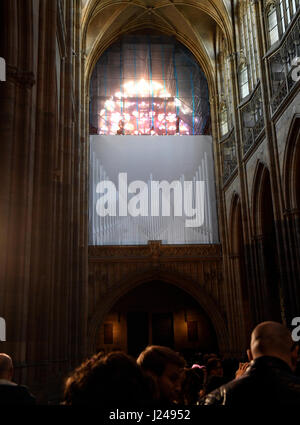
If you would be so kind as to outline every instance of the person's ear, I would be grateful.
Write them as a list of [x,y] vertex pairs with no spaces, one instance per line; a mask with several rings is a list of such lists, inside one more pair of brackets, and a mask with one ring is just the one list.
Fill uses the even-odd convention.
[[250,362],[253,360],[253,356],[251,350],[252,349],[247,349],[247,356]]

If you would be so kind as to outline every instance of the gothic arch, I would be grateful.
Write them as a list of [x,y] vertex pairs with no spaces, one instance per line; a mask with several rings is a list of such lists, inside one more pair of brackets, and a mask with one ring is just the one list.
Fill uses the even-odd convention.
[[219,307],[207,292],[189,277],[169,272],[159,270],[127,276],[117,283],[112,290],[105,295],[105,302],[101,301],[98,305],[95,313],[91,318],[89,323],[88,340],[88,349],[90,354],[94,353],[96,349],[97,333],[105,317],[116,303],[120,299],[126,294],[140,285],[155,280],[159,280],[175,286],[189,294],[195,299],[205,312],[211,321],[217,336],[218,343],[220,351],[224,353],[228,349],[229,337],[225,319]]
[[263,227],[262,218],[262,213],[263,205],[262,207],[263,197],[263,192],[266,188],[265,186],[270,182],[270,178],[269,171],[266,165],[262,162],[258,160],[254,176],[254,182],[252,188],[252,197],[251,195],[252,203],[252,219],[253,233],[256,235],[261,235],[263,232],[262,225]]
[[242,214],[241,203],[239,194],[234,193],[232,197],[229,220],[230,248],[230,256],[232,268],[232,276],[235,286],[239,287],[242,305],[243,307],[242,312],[244,320],[244,332],[247,343],[252,326],[249,300],[249,292],[247,284],[246,274],[245,245],[242,218]]
[[[147,10],[158,10],[170,7],[176,10],[182,17],[182,21],[183,25],[188,24],[188,20],[183,13],[176,9],[176,4],[172,1],[168,0],[160,3],[157,1],[154,7],[144,5],[143,2],[138,1],[134,2],[129,1],[124,6],[120,0],[120,2],[109,0],[105,1],[93,0],[85,0],[84,11],[82,19],[83,35],[82,40],[85,45],[89,26],[94,17],[105,9],[113,5],[119,6],[123,6],[125,11],[126,12],[130,6],[138,6]],[[232,26],[230,13],[223,1],[216,0],[210,1],[205,0],[201,2],[197,0],[190,0],[187,5],[179,4],[182,6],[193,9],[196,11],[200,11],[208,15],[208,17],[214,20],[224,33],[228,42],[231,47],[230,51],[233,51],[234,47]],[[166,19],[165,22],[169,22]]]
[[229,223],[229,227],[231,231],[230,247],[231,251],[233,254],[239,251],[239,230],[243,230],[240,226],[239,216],[241,215],[241,208],[240,199],[239,195],[235,192],[232,197],[230,210]]
[[284,187],[285,205],[287,210],[300,208],[300,114],[296,114],[293,118],[290,127],[287,138],[285,153],[284,158],[283,172],[282,172],[284,184],[283,187]]
[[256,278],[260,285],[261,294],[259,299],[264,300],[262,316],[262,320],[274,320],[281,321],[281,297],[279,275],[280,277],[279,268],[278,245],[276,235],[276,227],[272,194],[270,174],[266,165],[258,161],[255,174],[252,195],[252,215],[254,240],[256,249]]

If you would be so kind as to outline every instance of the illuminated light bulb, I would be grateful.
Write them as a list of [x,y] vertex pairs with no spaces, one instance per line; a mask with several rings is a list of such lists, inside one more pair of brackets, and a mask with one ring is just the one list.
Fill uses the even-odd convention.
[[136,117],[138,117],[139,113],[137,111],[133,111],[132,115]]
[[106,111],[105,109],[102,109],[100,113],[101,116],[105,115]]
[[158,120],[161,121],[164,119],[165,119],[165,114],[158,114]]
[[122,97],[122,96],[121,92],[117,92],[116,94],[115,92],[115,97],[119,99],[123,98]]

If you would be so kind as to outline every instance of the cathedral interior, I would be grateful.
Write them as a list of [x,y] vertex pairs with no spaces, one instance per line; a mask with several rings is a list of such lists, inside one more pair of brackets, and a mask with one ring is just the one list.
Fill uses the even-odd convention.
[[[217,352],[224,358],[244,359],[252,329],[258,322],[273,320],[291,326],[293,318],[300,316],[300,35],[299,0],[5,0],[0,2],[0,55],[5,65],[5,74],[0,83],[0,316],[5,322],[5,334],[0,343],[0,351],[13,356],[17,381],[29,386],[41,401],[50,403],[58,398],[65,376],[84,359],[98,351],[122,350],[134,356],[149,344],[165,345],[182,352]],[[188,189],[188,182],[204,181],[202,227],[185,227],[183,217],[108,217],[99,215],[99,182],[109,178],[116,183],[117,172],[128,172],[128,180],[143,181],[144,190],[152,189],[155,179],[176,180]],[[121,188],[115,196],[121,202]]]

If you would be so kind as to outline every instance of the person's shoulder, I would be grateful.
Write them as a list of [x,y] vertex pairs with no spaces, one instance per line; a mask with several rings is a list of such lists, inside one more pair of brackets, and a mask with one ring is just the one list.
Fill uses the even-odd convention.
[[31,394],[29,390],[26,386],[18,385],[0,385],[0,404],[19,405],[35,405],[36,403],[35,397]]
[[222,385],[210,393],[203,397],[202,405],[224,405],[224,406],[229,404],[231,399],[242,393],[248,390],[246,389],[251,386],[250,382],[251,378],[247,373],[241,377],[228,382],[228,383]]

